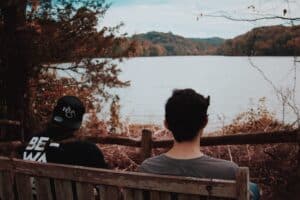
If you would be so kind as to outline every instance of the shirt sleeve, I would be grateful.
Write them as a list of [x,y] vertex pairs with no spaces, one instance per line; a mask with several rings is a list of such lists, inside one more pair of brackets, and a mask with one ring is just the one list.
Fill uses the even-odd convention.
[[146,172],[146,169],[145,171],[144,167],[142,163],[137,169],[137,172]]

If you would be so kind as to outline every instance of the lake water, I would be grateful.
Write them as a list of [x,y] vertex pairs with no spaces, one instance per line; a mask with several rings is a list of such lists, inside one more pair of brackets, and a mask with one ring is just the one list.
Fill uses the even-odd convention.
[[[247,57],[202,56],[178,56],[176,57],[145,57],[133,58],[126,60],[119,65],[122,71],[120,78],[123,80],[131,80],[131,86],[127,88],[114,90],[120,96],[121,110],[121,115],[124,121],[135,123],[149,123],[162,124],[164,116],[164,106],[167,99],[171,94],[174,88],[192,88],[205,96],[210,95],[211,99],[211,104],[209,108],[209,115],[210,121],[208,127],[210,130],[218,128],[222,126],[222,122],[219,118],[225,119],[225,123],[229,123],[235,116],[251,107],[256,107],[260,98],[266,97],[266,104],[269,110],[275,113],[281,120],[281,111],[282,107],[275,94],[274,90],[271,86],[263,77],[250,63]],[[293,57],[255,57],[251,59],[279,89],[292,88],[294,73],[294,68]],[[296,117],[290,112],[286,113],[287,121],[293,121]],[[297,91],[296,96],[298,106],[300,102],[300,95]],[[298,77],[296,87],[300,86],[300,79]],[[299,65],[296,70],[299,75]]]

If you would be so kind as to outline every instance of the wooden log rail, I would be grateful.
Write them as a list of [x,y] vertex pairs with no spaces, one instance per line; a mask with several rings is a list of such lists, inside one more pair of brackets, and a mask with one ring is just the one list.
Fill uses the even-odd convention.
[[[200,143],[201,146],[206,146],[229,145],[234,145],[255,144],[259,144],[282,143],[296,143],[300,142],[300,129],[290,131],[280,131],[263,133],[240,134],[220,136],[202,137]],[[144,137],[147,137],[151,142],[151,148],[170,148],[173,144],[173,139],[163,140],[152,140],[152,137],[148,137],[152,132],[144,130],[142,136],[142,140],[136,139],[131,139],[127,137],[105,136],[85,136],[79,137],[76,139],[88,141],[95,143],[104,144],[114,144],[135,147],[141,147],[142,141]]]
[[6,120],[3,119],[0,119],[0,126],[6,125],[13,126],[20,126],[21,125],[20,121],[8,120],[4,119]]
[[[221,136],[207,137],[202,137],[200,141],[200,145],[203,146],[231,145],[257,144],[285,143],[296,143],[300,144],[300,129],[290,131],[280,131],[265,133],[238,134],[232,135]],[[115,144],[128,146],[135,147],[141,147],[141,161],[151,156],[151,152],[152,148],[170,148],[173,144],[173,140],[152,140],[152,135],[151,131],[143,130],[141,140],[132,139],[124,137],[106,136],[100,136],[94,137],[86,136],[78,138],[81,140],[90,141],[94,143],[107,144]]]
[[[218,136],[202,137],[200,143],[201,146],[206,146],[229,145],[233,145],[256,144],[284,143],[296,143],[300,142],[300,129],[290,131],[280,131],[263,133],[239,134],[232,135]],[[170,148],[173,144],[173,139],[163,140],[152,140],[151,131],[143,130],[142,139],[134,139],[126,137],[114,136],[85,136],[77,137],[76,139],[93,142],[93,143],[106,144],[111,144],[127,146],[132,147],[141,147],[142,141],[145,136],[151,141],[151,148]],[[9,144],[8,142],[0,142],[0,146],[2,145]],[[11,141],[15,143],[18,141]]]

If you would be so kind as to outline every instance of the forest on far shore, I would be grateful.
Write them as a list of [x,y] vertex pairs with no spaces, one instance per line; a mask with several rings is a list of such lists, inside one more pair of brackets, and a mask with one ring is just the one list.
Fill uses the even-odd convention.
[[166,33],[152,31],[147,33],[134,35],[128,39],[136,42],[136,49],[135,56],[166,56],[189,55],[216,55],[239,56],[289,56],[300,55],[300,25],[290,27],[280,25],[276,26],[270,26],[255,28],[248,32],[231,39],[223,39],[218,37],[206,38],[185,38],[170,32]]

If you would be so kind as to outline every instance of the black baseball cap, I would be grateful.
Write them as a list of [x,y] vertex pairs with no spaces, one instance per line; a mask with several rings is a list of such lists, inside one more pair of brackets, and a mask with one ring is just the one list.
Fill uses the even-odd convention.
[[79,129],[81,125],[83,116],[85,112],[85,108],[82,102],[77,97],[73,96],[63,96],[58,100],[56,105],[53,111],[51,122],[56,125],[66,128],[71,129]]

